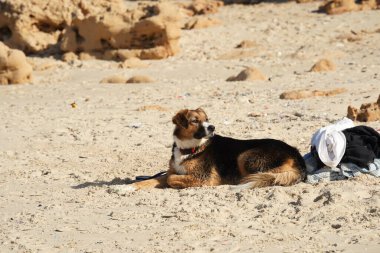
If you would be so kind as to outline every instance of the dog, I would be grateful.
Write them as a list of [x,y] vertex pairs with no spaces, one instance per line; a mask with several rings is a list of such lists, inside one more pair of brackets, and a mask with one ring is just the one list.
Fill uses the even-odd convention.
[[129,185],[131,190],[154,188],[170,188],[181,189],[189,187],[215,186],[222,185],[234,185],[242,189],[272,186],[288,186],[293,185],[304,180],[306,176],[306,168],[304,160],[298,150],[282,141],[273,139],[260,139],[242,140],[215,135],[215,126],[209,123],[208,117],[203,109],[199,108],[194,110],[184,109],[179,111],[172,119],[174,125],[172,154],[169,164],[169,168],[166,174],[152,179],[133,183]]

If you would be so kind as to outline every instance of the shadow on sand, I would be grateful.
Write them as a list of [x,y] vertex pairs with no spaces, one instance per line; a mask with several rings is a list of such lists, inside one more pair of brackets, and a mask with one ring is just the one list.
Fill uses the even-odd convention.
[[103,186],[120,185],[125,185],[130,184],[135,182],[137,181],[130,178],[120,179],[122,178],[114,178],[113,180],[109,181],[100,181],[96,180],[92,182],[87,182],[79,184],[80,185],[71,186],[71,188],[76,189],[80,189],[95,186],[99,186],[99,187]]

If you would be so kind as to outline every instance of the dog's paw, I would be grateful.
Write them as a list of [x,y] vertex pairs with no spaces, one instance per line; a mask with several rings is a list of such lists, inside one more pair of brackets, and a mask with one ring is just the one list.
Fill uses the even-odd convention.
[[119,195],[124,196],[128,193],[133,192],[138,190],[138,188],[132,184],[130,185],[116,185],[110,186],[108,192],[110,193],[114,193]]

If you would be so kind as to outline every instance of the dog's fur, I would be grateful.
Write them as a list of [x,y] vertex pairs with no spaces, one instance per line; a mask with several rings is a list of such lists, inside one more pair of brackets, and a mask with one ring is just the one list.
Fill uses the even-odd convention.
[[279,140],[268,139],[239,140],[214,134],[215,127],[210,124],[205,111],[200,108],[194,110],[185,109],[178,112],[172,120],[175,125],[173,136],[174,142],[167,175],[152,179],[131,184],[131,189],[158,188],[169,187],[179,189],[190,187],[213,186],[228,184],[243,188],[252,188],[278,185],[289,186],[304,180],[306,167],[302,157],[297,149]]

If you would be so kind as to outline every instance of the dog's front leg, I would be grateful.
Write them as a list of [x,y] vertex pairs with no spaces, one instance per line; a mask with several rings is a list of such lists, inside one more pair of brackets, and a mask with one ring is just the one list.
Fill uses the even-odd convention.
[[198,179],[191,175],[183,175],[171,174],[173,175],[169,175],[167,179],[167,183],[171,188],[180,189],[186,188],[189,187],[198,187],[202,186],[202,182]]
[[129,186],[133,187],[136,190],[144,189],[159,188],[164,188],[168,187],[167,180],[168,175],[163,175],[156,178],[146,180],[134,183]]

